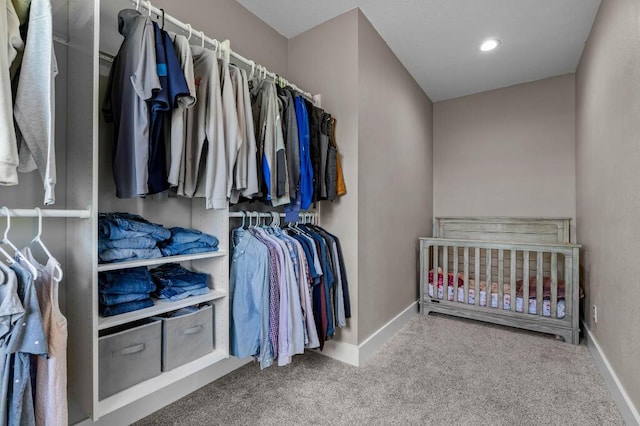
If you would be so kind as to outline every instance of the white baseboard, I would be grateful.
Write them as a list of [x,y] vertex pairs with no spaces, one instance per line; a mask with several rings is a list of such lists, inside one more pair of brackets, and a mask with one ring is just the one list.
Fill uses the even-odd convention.
[[351,344],[338,341],[327,341],[321,354],[346,363],[356,366],[361,366],[408,322],[418,314],[417,300],[370,336],[358,346]]
[[354,366],[359,366],[359,350],[358,346],[352,344],[334,340],[325,342],[323,351],[318,351],[319,354],[341,361]]
[[630,426],[633,425],[640,425],[640,414],[638,410],[634,405],[608,360],[595,337],[583,321],[583,329],[585,332],[586,343],[591,354],[594,359],[596,365],[605,379],[609,388],[626,424]]
[[406,324],[413,318],[418,315],[418,302],[415,301],[373,334],[370,336],[359,345],[359,365],[362,365],[389,340]]

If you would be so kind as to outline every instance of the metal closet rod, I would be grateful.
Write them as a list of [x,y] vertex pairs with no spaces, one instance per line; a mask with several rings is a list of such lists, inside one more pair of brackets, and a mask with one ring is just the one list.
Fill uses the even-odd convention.
[[218,48],[222,48],[228,51],[229,55],[257,72],[261,72],[265,75],[272,78],[275,83],[281,81],[298,92],[313,101],[313,95],[302,90],[294,84],[261,66],[254,61],[246,58],[231,49],[228,45],[224,46],[224,43],[206,36],[203,31],[198,31],[192,28],[190,24],[186,24],[174,17],[164,12],[151,4],[151,1],[139,0],[129,0],[134,4],[138,4],[160,17],[187,32],[192,36],[196,36],[202,39],[207,43]]
[[[230,212],[228,217],[237,218],[242,218],[245,216],[243,213],[255,216],[257,214],[262,218],[272,218],[274,213],[266,212],[246,211],[244,212]],[[300,217],[309,216],[314,218],[318,216],[318,212],[300,212],[299,215]],[[280,217],[285,217],[287,213],[276,213]]]
[[[42,217],[59,218],[79,218],[86,219],[91,217],[91,209],[79,210],[71,210],[49,209],[41,209]],[[12,217],[38,217],[38,212],[34,209],[9,209],[9,215]],[[6,211],[0,208],[0,217],[6,217]]]

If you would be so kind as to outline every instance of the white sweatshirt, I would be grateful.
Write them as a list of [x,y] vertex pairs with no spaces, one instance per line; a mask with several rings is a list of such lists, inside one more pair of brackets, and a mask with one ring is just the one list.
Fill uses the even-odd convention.
[[50,205],[55,203],[56,166],[55,161],[55,77],[58,73],[57,64],[53,48],[52,19],[51,4],[49,0],[32,0],[29,17],[29,26],[22,65],[20,73],[14,108],[14,116],[21,135],[19,172],[29,172],[38,169],[44,183],[44,205]]
[[10,65],[16,53],[14,40],[21,38],[18,29],[14,23],[15,11],[10,0],[0,0],[0,46],[0,185],[18,185],[17,169],[18,163],[18,152],[13,120],[12,95],[10,77]]

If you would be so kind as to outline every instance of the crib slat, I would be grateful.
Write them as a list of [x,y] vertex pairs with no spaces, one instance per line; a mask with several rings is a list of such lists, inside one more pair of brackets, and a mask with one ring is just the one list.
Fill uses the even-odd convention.
[[469,247],[465,245],[464,250],[464,303],[468,303],[469,293]]
[[448,251],[449,247],[445,245],[443,248],[442,265],[443,263],[443,292],[445,300],[448,300]]
[[504,253],[503,249],[498,249],[498,299],[499,308],[502,309],[504,300]]
[[478,306],[480,305],[480,248],[475,248],[475,268],[474,272],[475,284],[475,305]]
[[492,249],[486,249],[486,266],[485,273],[486,277],[485,278],[487,285],[487,307],[491,307],[491,291],[492,285],[491,287],[492,282],[491,269],[492,268],[491,263]]
[[529,292],[529,280],[530,276],[529,267],[529,251],[524,251],[523,268],[523,293],[522,297],[523,301],[523,312],[528,314],[528,309],[524,309],[524,304],[528,306]]
[[556,319],[557,315],[558,292],[557,267],[557,253],[552,253],[551,262],[551,317]]
[[[573,310],[574,292],[579,291],[574,287],[573,276],[573,263],[572,265],[573,256],[569,256],[565,255],[564,279],[565,281],[565,315],[568,316],[570,315],[573,316]],[[572,321],[576,321],[573,318]]]
[[438,255],[439,247],[436,245],[434,245],[433,255],[433,259],[434,283],[434,298],[439,300],[438,293],[439,276],[438,269]]
[[459,254],[459,247],[454,245],[453,250],[453,266],[454,288],[454,301],[458,301],[458,276]]
[[510,290],[511,304],[511,311],[516,312],[516,302],[515,304],[516,298],[516,251],[511,249],[510,258],[511,263],[510,278],[511,286]]
[[[543,257],[543,252],[537,252],[537,257],[536,280],[536,315],[542,315],[543,291],[543,271],[542,267]],[[528,310],[528,301],[523,301],[527,306]]]

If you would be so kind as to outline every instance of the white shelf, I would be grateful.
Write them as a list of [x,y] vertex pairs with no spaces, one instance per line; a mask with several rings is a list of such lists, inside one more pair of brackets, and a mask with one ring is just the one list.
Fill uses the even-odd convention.
[[100,316],[98,322],[98,330],[101,330],[157,315],[179,309],[184,307],[218,299],[225,297],[227,293],[223,291],[215,290],[211,290],[209,293],[197,296],[191,296],[176,302],[167,301],[162,299],[153,299],[155,305],[150,307],[118,315],[106,317]]
[[226,250],[219,250],[219,251],[185,255],[171,256],[149,259],[144,259],[132,261],[109,263],[98,265],[98,271],[100,272],[125,269],[144,266],[149,266],[188,261],[202,259],[220,257],[226,256]]
[[161,373],[160,375],[140,383],[98,402],[98,416],[103,416],[127,405],[162,388],[185,378],[229,357],[228,352],[221,350],[214,350],[213,352],[170,371]]

